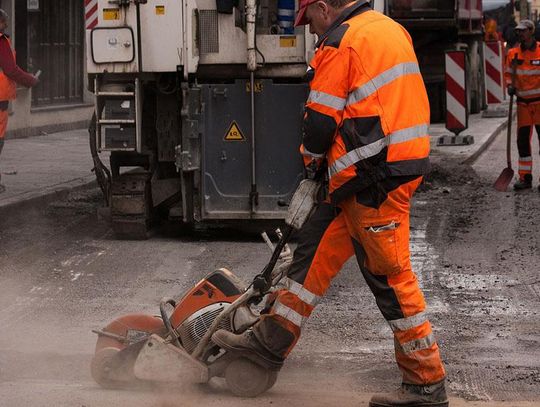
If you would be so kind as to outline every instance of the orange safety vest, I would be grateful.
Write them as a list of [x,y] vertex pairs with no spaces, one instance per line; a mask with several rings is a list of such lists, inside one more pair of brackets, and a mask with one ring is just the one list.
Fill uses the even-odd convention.
[[329,189],[331,199],[335,203],[382,180],[391,177],[403,177],[419,176],[429,172],[429,102],[410,36],[404,28],[388,17],[371,9],[365,1],[359,1],[346,9],[317,43],[317,50],[308,70],[308,76],[312,75],[304,122],[303,144],[301,149],[306,165],[311,161],[326,158],[330,182]]
[[[0,67],[0,101],[12,100],[16,98],[16,83],[7,77]],[[0,42],[4,36],[9,43],[14,60],[15,58],[15,53],[11,47],[11,43],[10,39],[6,36],[0,32]]]
[[516,58],[516,75],[515,82],[516,94],[519,99],[540,99],[540,42],[535,42],[532,48],[525,50],[519,45],[509,50],[506,59],[505,78],[508,85],[512,85],[512,80],[511,75],[514,58]]

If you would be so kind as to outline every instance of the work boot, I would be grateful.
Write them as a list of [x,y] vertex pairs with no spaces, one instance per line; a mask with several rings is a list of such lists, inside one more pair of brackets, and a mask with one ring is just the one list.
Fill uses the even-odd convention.
[[422,385],[402,384],[401,388],[391,393],[386,393],[374,395],[370,401],[369,407],[428,407],[447,407],[449,404],[445,389],[445,380],[431,385]]
[[522,178],[514,184],[514,190],[521,190],[528,189],[532,188],[532,175],[530,174],[525,174],[523,178]]
[[283,364],[284,360],[272,353],[261,344],[251,329],[241,334],[236,334],[222,329],[214,333],[211,338],[214,343],[227,351],[234,353],[247,358],[272,370],[279,370]]

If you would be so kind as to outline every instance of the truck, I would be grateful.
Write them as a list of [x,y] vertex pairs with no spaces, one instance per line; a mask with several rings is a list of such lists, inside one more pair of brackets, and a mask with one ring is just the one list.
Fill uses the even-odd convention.
[[[292,27],[298,2],[287,0],[85,0],[88,84],[95,97],[95,113],[90,126],[90,145],[97,179],[110,215],[113,230],[118,237],[145,238],[155,217],[166,216],[186,224],[284,218],[287,203],[303,175],[303,166],[298,149],[301,141],[303,108],[309,89],[304,77],[317,40],[307,27]],[[467,48],[472,74],[468,77],[472,112],[479,110],[484,102],[482,89],[481,4],[479,0],[375,0],[373,6],[398,21],[410,31],[428,90],[434,121],[444,113],[444,49]],[[109,166],[103,163],[108,154]]]
[[486,107],[484,75],[483,34],[483,16],[481,0],[386,0],[384,6],[384,12],[405,27],[411,35],[423,78],[427,88],[431,111],[431,122],[443,122],[446,114],[445,83],[445,50],[466,50],[467,71],[466,84],[469,113],[477,113]]
[[[312,56],[315,38],[303,27],[293,28],[294,2],[278,0],[195,0],[181,2],[174,0],[86,0],[87,68],[90,88],[95,96],[95,114],[90,127],[90,139],[96,174],[110,212],[112,227],[117,236],[131,238],[144,238],[157,213],[188,223],[251,219],[278,219],[284,217],[287,203],[303,175],[303,166],[299,152],[303,108],[309,89],[304,79],[307,63]],[[110,166],[103,164],[107,153]]]

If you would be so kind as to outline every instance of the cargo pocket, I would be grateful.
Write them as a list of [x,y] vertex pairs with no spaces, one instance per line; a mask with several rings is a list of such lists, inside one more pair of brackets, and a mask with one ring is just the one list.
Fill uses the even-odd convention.
[[365,265],[373,274],[382,275],[389,275],[398,273],[402,270],[409,255],[408,232],[406,229],[406,225],[402,225],[398,220],[371,220],[368,222],[362,222],[360,232],[361,243],[366,253],[366,258]]

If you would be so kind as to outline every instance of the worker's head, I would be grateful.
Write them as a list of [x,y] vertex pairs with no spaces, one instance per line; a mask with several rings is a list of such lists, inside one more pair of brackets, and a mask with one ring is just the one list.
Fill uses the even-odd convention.
[[515,31],[518,37],[519,41],[523,43],[527,43],[531,41],[535,30],[535,26],[533,22],[530,20],[521,20],[519,24],[515,27]]
[[299,10],[295,22],[295,26],[305,25],[309,24],[310,28],[310,32],[319,35],[319,36],[326,32],[331,25],[345,8],[352,4],[356,0],[299,0]]
[[9,18],[7,13],[2,9],[0,9],[0,33],[4,33],[8,26],[8,20]]

